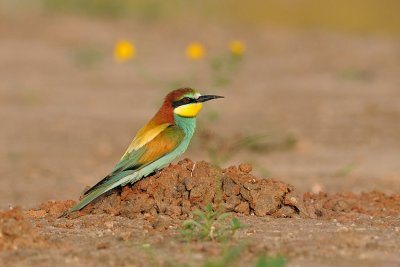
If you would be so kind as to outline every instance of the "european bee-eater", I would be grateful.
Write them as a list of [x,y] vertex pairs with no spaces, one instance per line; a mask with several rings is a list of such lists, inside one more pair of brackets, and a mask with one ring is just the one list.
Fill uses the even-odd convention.
[[166,97],[160,109],[148,123],[142,128],[137,133],[133,140],[120,160],[115,166],[111,173],[85,192],[79,203],[64,213],[62,216],[66,216],[72,212],[78,211],[103,194],[119,186],[124,186],[130,183],[132,184],[154,172],[160,170],[186,151],[195,130],[196,124],[196,117],[202,108],[203,102],[222,97],[215,95],[202,95],[194,89],[188,88],[182,88],[170,92]]

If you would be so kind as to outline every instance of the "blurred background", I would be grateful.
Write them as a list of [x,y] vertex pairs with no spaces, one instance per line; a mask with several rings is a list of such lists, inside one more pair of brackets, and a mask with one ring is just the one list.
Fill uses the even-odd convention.
[[328,1],[306,0],[194,1],[174,0],[166,1],[144,0],[0,0],[0,205],[18,204],[32,206],[48,199],[77,199],[86,185],[92,185],[105,176],[119,159],[136,132],[156,112],[166,92],[181,86],[195,87],[204,93],[225,95],[225,100],[207,103],[200,116],[196,136],[185,156],[195,160],[206,160],[223,167],[244,162],[253,164],[254,173],[262,177],[286,181],[302,191],[349,191],[358,192],[375,190],[391,193],[400,191],[400,15],[400,2],[395,0],[348,0]]

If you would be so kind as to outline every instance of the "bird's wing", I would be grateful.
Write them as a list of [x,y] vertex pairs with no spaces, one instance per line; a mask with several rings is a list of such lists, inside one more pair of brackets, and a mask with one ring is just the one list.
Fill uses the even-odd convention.
[[167,127],[151,140],[138,149],[124,154],[125,155],[116,165],[112,173],[100,181],[84,193],[85,196],[100,186],[109,185],[121,179],[119,173],[123,172],[127,174],[132,174],[128,171],[135,171],[151,163],[172,151],[178,146],[183,139],[185,135],[184,131],[178,125],[170,125]]
[[172,125],[169,123],[163,123],[165,124],[155,125],[157,126],[152,126],[148,124],[143,127],[143,128],[139,130],[131,143],[124,154],[121,159],[122,161],[127,154],[139,149],[152,140],[160,133],[166,129],[168,127]]
[[111,174],[114,174],[122,170],[127,166],[133,167],[132,164],[139,160],[142,155],[141,154],[145,152],[144,146],[152,141],[165,130],[169,127],[172,127],[172,124],[168,123],[163,124],[152,127],[148,125],[145,126],[141,129],[138,132],[124,154],[119,161],[115,166]]
[[116,165],[112,173],[113,174],[117,173],[121,171],[130,170],[135,170],[152,162],[167,154],[176,148],[180,143],[183,139],[185,135],[183,129],[176,125],[169,125],[161,131],[149,141],[139,148],[130,151],[126,153]]
[[159,159],[165,155],[173,151],[182,141],[185,135],[183,129],[176,125],[171,125],[167,127],[150,141],[145,144],[137,150],[133,150],[125,155],[117,165],[118,167],[117,171],[110,174],[103,179],[84,193],[84,196],[80,202],[59,217],[65,216],[74,211],[80,210],[95,199],[106,192],[122,184],[125,177],[132,174],[143,167]]

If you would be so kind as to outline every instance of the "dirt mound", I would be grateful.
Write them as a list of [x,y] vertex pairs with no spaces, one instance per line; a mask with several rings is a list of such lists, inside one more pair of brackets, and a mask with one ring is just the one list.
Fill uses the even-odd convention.
[[6,211],[0,211],[0,250],[15,250],[21,247],[31,247],[43,243],[34,229],[24,216],[22,209],[20,207],[16,207]]
[[[330,195],[322,192],[315,194],[307,192],[301,199],[292,186],[272,179],[261,179],[251,175],[252,167],[248,164],[242,164],[237,167],[233,166],[225,169],[219,169],[203,161],[195,163],[186,158],[175,165],[171,165],[154,175],[146,178],[134,184],[114,190],[90,204],[81,211],[70,215],[74,217],[86,214],[104,214],[119,215],[130,218],[134,218],[141,214],[163,214],[175,218],[185,219],[190,216],[195,209],[202,209],[210,202],[214,209],[221,209],[246,215],[254,214],[258,216],[291,217],[306,217],[347,221],[353,220],[361,214],[376,217],[397,216],[400,211],[400,195],[388,196],[381,192],[370,192],[359,195],[352,193],[338,193]],[[76,203],[68,199],[67,201],[48,201],[41,204],[39,209],[26,211],[31,218],[56,217]]]
[[247,164],[242,164],[238,167],[230,167],[226,169],[215,168],[203,161],[195,163],[186,158],[175,165],[171,165],[155,175],[142,180],[134,184],[115,190],[106,196],[102,197],[82,210],[79,214],[100,214],[104,213],[123,216],[131,218],[135,217],[139,214],[165,214],[175,218],[187,218],[196,209],[202,208],[211,202],[214,208],[221,208],[246,215],[254,214],[258,216],[271,215],[277,217],[307,217],[302,199],[296,194],[293,187],[285,183],[269,179],[260,179],[250,174],[252,167]]

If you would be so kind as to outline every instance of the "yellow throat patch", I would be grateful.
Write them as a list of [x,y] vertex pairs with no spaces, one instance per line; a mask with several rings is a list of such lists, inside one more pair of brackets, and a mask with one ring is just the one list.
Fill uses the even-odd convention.
[[202,108],[202,103],[190,103],[192,104],[183,105],[178,107],[174,109],[174,113],[182,117],[194,117],[199,113]]

